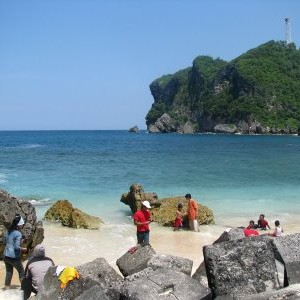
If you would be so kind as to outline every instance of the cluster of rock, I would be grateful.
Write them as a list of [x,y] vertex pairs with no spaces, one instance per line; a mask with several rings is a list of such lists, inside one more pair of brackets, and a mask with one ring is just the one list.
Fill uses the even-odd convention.
[[[41,290],[37,297],[39,299],[59,299],[146,300],[172,299],[177,300],[224,299],[298,299],[300,295],[300,252],[299,248],[300,234],[295,234],[279,237],[274,239],[266,235],[251,237],[245,237],[242,229],[237,228],[224,232],[214,243],[203,248],[204,261],[192,276],[192,261],[186,258],[168,255],[157,254],[150,245],[138,246],[135,251],[127,252],[118,259],[116,263],[122,276],[114,270],[104,258],[99,258],[89,263],[76,267],[81,277],[68,283],[65,289],[60,289],[60,283],[56,274],[56,267],[50,268],[47,273]],[[202,277],[206,279],[207,285]]]
[[202,130],[200,131],[197,130],[198,124],[193,124],[190,120],[183,124],[178,123],[176,120],[174,120],[169,114],[165,113],[160,117],[158,118],[154,124],[149,124],[148,129],[148,133],[172,133],[189,134],[193,134],[197,132],[206,132],[228,134],[287,134],[296,133],[290,131],[290,128],[276,128],[266,127],[262,126],[259,122],[250,120],[247,122],[242,120],[236,123],[221,123],[214,121],[210,118],[205,116],[200,117],[198,121],[201,125]]
[[70,282],[65,289],[61,289],[59,281],[55,275],[56,267],[50,268],[45,277],[43,286],[38,294],[37,299],[49,300],[56,299],[76,299],[127,300],[168,299],[181,300],[204,299],[210,299],[210,289],[191,277],[192,267],[192,261],[188,259],[174,256],[164,255],[158,255],[150,245],[142,247],[138,247],[134,253],[127,252],[117,260],[117,265],[123,276],[119,275],[103,258],[99,258],[89,263],[76,267],[80,275],[80,280],[75,280]]
[[3,242],[3,238],[7,231],[11,225],[14,218],[16,214],[20,214],[24,220],[25,224],[22,230],[23,240],[22,246],[27,248],[27,253],[23,255],[22,259],[26,259],[32,252],[35,246],[43,241],[44,237],[44,230],[41,222],[37,221],[36,211],[32,204],[27,201],[23,201],[22,199],[18,198],[3,190],[0,190],[0,257],[1,257],[5,246]]
[[[187,211],[188,201],[182,196],[173,197],[158,199],[157,193],[145,193],[142,185],[138,184],[132,184],[128,193],[124,193],[121,197],[121,202],[125,204],[130,206],[132,213],[134,213],[141,207],[141,202],[147,200],[152,207],[151,212],[153,220],[159,224],[165,226],[172,226],[173,222],[175,218],[178,203],[182,203],[183,207],[183,212]],[[214,224],[214,216],[213,211],[204,205],[198,204],[198,224]],[[188,222],[187,217],[184,217],[183,224],[188,228]]]
[[98,217],[92,216],[85,213],[78,209],[73,207],[71,203],[67,200],[59,200],[50,207],[45,214],[44,220],[49,221],[60,222],[64,226],[74,228],[95,229],[99,229],[100,224],[104,222]]

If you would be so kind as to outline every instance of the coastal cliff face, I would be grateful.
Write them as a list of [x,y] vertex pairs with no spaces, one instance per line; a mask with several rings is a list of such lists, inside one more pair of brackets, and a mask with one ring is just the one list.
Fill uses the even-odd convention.
[[296,134],[300,129],[300,51],[293,44],[287,45],[283,42],[270,41],[251,50],[229,62],[205,56],[199,56],[193,62],[192,67],[181,70],[172,75],[166,75],[157,79],[149,85],[154,102],[146,117],[147,128],[150,133],[167,133],[171,132],[184,133],[206,132],[225,133],[232,134],[236,133],[251,134]]

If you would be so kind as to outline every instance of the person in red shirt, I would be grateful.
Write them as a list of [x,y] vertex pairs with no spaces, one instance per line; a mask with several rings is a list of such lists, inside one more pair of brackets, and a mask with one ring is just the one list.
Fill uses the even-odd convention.
[[152,221],[151,217],[151,213],[149,210],[151,207],[149,202],[147,201],[143,201],[142,204],[141,209],[136,212],[133,217],[134,221],[134,223],[137,227],[137,238],[138,244],[140,244],[144,245],[149,244],[149,234],[150,230],[149,225]]
[[255,226],[254,220],[250,220],[249,223],[249,224],[246,229],[255,229],[254,225]]
[[262,230],[266,230],[268,226],[269,229],[271,229],[268,223],[264,218],[265,218],[265,215],[264,214],[260,214],[258,222],[258,228],[260,228]]
[[247,226],[247,228],[242,231],[244,231],[244,235],[247,237],[252,236],[257,236],[259,235],[258,231],[257,231],[252,228],[247,229],[249,228]]

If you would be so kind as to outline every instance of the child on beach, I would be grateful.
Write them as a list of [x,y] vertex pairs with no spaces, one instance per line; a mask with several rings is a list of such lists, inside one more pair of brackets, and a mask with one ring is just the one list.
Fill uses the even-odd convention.
[[182,226],[183,215],[182,210],[183,206],[180,202],[177,207],[176,216],[176,217],[173,224],[174,230],[174,231],[179,230]]
[[269,233],[270,236],[277,237],[281,236],[281,235],[283,232],[283,230],[281,226],[280,227],[280,223],[279,220],[276,220],[275,223],[275,229],[273,233]]

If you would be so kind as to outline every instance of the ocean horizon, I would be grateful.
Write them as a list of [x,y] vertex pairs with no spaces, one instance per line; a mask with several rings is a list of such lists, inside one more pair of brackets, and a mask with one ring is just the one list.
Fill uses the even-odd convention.
[[261,212],[271,219],[293,220],[300,212],[300,139],[296,136],[225,135],[201,134],[190,135],[168,134],[149,134],[145,131],[131,133],[126,130],[44,130],[42,131],[0,131],[0,187],[12,194],[23,199],[30,200],[36,207],[38,217],[42,218],[46,210],[57,200],[67,199],[76,207],[90,214],[99,216],[107,223],[122,222],[126,223],[131,213],[129,207],[120,202],[121,194],[128,192],[131,184],[138,183],[143,186],[146,192],[156,192],[159,198],[183,195],[189,192],[200,203],[213,209],[217,224],[227,224],[239,222],[245,226],[250,218],[255,220]]

